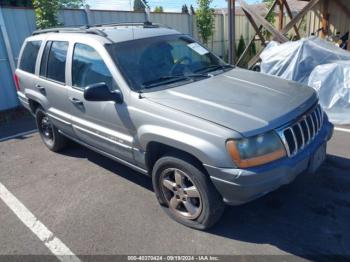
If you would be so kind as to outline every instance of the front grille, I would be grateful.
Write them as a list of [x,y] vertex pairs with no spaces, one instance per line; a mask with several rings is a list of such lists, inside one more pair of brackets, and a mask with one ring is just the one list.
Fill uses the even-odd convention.
[[309,144],[313,141],[320,130],[323,124],[323,112],[319,104],[315,107],[305,115],[295,122],[278,130],[278,134],[279,134],[286,148],[287,153],[289,157],[293,157],[305,148]]

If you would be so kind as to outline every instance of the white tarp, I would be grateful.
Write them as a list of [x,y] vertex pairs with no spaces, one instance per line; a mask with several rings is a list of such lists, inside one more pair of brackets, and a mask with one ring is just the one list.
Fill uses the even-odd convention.
[[320,103],[323,108],[327,113],[332,122],[339,124],[350,124],[350,61],[338,61],[337,63],[333,63],[317,66],[312,72],[309,78],[308,85],[312,87],[317,91],[319,95]]
[[350,52],[343,50],[331,43],[316,37],[311,37],[293,42],[289,42],[282,44],[275,42],[271,42],[266,48],[261,55],[262,62],[261,65],[261,72],[272,75],[278,76],[285,79],[292,80],[311,86],[318,92],[321,105],[328,114],[331,121],[337,124],[350,124]]

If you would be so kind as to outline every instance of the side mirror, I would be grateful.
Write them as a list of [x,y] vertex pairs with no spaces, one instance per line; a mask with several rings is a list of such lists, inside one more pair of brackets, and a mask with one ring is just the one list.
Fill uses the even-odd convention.
[[84,91],[84,96],[85,100],[90,101],[114,101],[117,103],[121,103],[123,102],[123,98],[122,94],[119,90],[111,91],[110,90],[106,83],[102,82],[98,83],[87,86]]

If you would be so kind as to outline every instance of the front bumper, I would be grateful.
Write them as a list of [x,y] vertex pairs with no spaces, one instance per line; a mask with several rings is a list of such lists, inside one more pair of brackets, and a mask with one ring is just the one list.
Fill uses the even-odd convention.
[[278,188],[283,185],[288,184],[294,180],[296,176],[302,173],[308,169],[310,163],[310,159],[318,148],[329,140],[330,140],[333,134],[333,125],[327,120],[318,134],[311,144],[298,154],[292,158],[287,157],[262,166],[246,169],[234,169],[220,168],[204,165],[209,174],[212,181],[217,189],[221,194],[226,203],[232,205],[238,205],[246,203],[262,196]]

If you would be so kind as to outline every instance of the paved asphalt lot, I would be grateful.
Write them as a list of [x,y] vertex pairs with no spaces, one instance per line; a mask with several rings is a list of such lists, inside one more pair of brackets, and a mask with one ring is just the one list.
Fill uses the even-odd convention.
[[[169,219],[159,206],[154,196],[150,179],[91,151],[73,143],[61,153],[53,153],[47,150],[36,133],[0,142],[0,182],[57,237],[74,253],[78,255],[105,254],[231,254],[248,255],[255,254],[289,254],[299,258],[306,258],[310,255],[318,256],[323,254],[350,255],[350,133],[336,131],[328,149],[328,159],[316,175],[306,174],[298,177],[294,182],[254,202],[238,207],[228,207],[220,223],[208,232],[201,232],[187,228]],[[38,237],[29,230],[0,198],[0,254],[38,254],[51,255],[50,251]],[[34,129],[32,118],[28,117],[8,124],[0,124],[0,139],[18,133]]]

